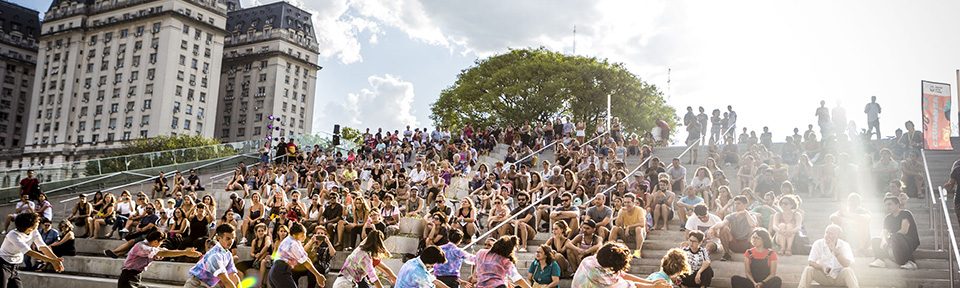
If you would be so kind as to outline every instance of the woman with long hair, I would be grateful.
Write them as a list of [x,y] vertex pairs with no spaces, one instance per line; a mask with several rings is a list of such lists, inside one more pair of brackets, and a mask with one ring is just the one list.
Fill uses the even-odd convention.
[[254,192],[251,196],[251,204],[249,208],[246,217],[244,217],[241,225],[240,236],[241,237],[240,244],[245,244],[250,225],[256,225],[257,221],[263,218],[264,214],[264,206],[262,202],[261,197],[259,192]]
[[755,228],[749,242],[754,246],[744,253],[745,257],[744,265],[747,276],[734,275],[731,279],[731,284],[733,288],[777,288],[781,287],[782,281],[780,277],[776,276],[778,259],[777,254],[773,249],[773,242],[768,231],[762,228]]
[[478,233],[476,224],[477,218],[477,212],[471,199],[466,197],[461,200],[461,207],[457,209],[454,217],[453,228],[463,230],[466,238],[469,239]]
[[[366,198],[357,194],[357,197],[353,199],[352,210],[352,219],[341,219],[337,224],[337,237],[334,246],[345,248],[343,245],[344,241],[344,232],[354,231],[358,227],[362,227],[365,223],[371,210],[370,206]],[[353,239],[349,239],[348,243],[350,248],[353,248],[355,242]],[[352,233],[347,235],[350,236],[354,234]]]
[[57,241],[49,245],[52,250],[54,254],[60,257],[67,256],[76,256],[75,239],[75,235],[73,230],[74,226],[71,222],[66,220],[62,220],[59,224],[60,234],[60,240]]
[[334,288],[342,288],[363,287],[368,287],[372,284],[379,288],[384,286],[379,282],[378,271],[386,275],[388,281],[396,283],[396,276],[393,271],[382,262],[381,259],[390,257],[390,253],[383,244],[383,234],[379,231],[375,230],[369,233],[358,249],[356,249],[346,258],[339,275],[334,283]]
[[561,269],[562,276],[566,277],[570,275],[570,265],[568,260],[570,255],[569,251],[573,246],[571,241],[568,236],[570,229],[566,222],[561,220],[554,222],[551,236],[544,244],[551,248],[551,258],[556,259],[557,264]]
[[561,270],[558,264],[553,258],[551,249],[548,245],[544,244],[540,245],[535,256],[535,261],[532,262],[528,269],[528,278],[531,282],[534,288],[549,288],[558,287],[560,280]]
[[780,200],[778,204],[780,208],[780,212],[774,213],[771,220],[770,227],[774,234],[774,239],[777,245],[780,249],[779,253],[788,256],[792,256],[793,245],[795,237],[802,227],[803,216],[798,209],[799,204],[795,195],[784,195]]
[[105,237],[99,237],[101,227],[108,225],[113,225],[116,219],[115,202],[115,196],[109,193],[104,196],[104,201],[100,210],[96,211],[95,217],[91,218],[91,223],[88,223],[88,227],[93,227],[91,236],[100,239],[107,239],[112,237],[113,231],[110,231],[110,234]]
[[490,249],[482,249],[476,254],[475,269],[474,273],[472,277],[475,283],[477,288],[491,288],[520,286],[525,288],[529,288],[530,286],[517,271],[515,265],[516,261],[515,250],[519,242],[517,236],[503,236],[494,242]]
[[168,234],[167,240],[169,243],[169,248],[176,250],[184,246],[183,243],[184,235],[188,235],[190,228],[190,222],[187,218],[183,208],[176,208],[173,213],[173,222],[170,227]]

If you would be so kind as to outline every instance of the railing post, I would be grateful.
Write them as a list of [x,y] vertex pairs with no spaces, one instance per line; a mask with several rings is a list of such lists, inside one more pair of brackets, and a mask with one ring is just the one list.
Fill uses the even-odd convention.
[[101,164],[101,162],[98,158],[97,163],[98,171],[98,175],[102,175],[103,174]]

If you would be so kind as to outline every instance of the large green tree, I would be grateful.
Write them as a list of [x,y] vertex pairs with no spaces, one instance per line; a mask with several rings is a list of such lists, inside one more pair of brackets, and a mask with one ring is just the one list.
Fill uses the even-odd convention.
[[442,126],[457,129],[467,124],[480,125],[517,125],[532,121],[546,121],[558,116],[565,116],[577,121],[584,121],[592,132],[595,123],[602,123],[606,115],[607,95],[612,99],[612,115],[621,119],[625,132],[646,131],[653,127],[659,118],[673,124],[675,111],[665,103],[662,93],[654,86],[643,81],[620,64],[589,57],[566,55],[540,48],[536,49],[518,49],[477,61],[474,66],[462,71],[453,85],[442,91],[438,100],[432,104],[432,120]]

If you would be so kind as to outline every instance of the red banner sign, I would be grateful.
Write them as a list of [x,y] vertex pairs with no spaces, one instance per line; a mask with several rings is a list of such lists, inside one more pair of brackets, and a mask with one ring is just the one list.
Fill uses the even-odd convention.
[[951,110],[951,93],[950,84],[922,81],[922,104],[924,145],[924,149],[931,150],[953,150],[950,140],[951,134],[951,123],[949,117]]

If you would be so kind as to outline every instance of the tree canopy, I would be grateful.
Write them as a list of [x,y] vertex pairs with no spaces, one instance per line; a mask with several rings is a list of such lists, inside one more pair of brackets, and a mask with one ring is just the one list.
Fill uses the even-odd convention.
[[649,131],[659,119],[672,124],[676,121],[674,109],[666,104],[661,91],[655,86],[642,81],[638,76],[630,72],[621,64],[590,57],[566,55],[542,48],[534,49],[518,49],[477,61],[474,66],[461,71],[455,83],[442,91],[438,100],[431,105],[431,119],[440,126],[458,130],[468,124],[481,126],[494,125],[519,125],[532,121],[548,121],[562,115],[576,122],[584,121],[591,130],[606,117],[607,94],[611,96],[612,116],[620,118],[624,132]]

